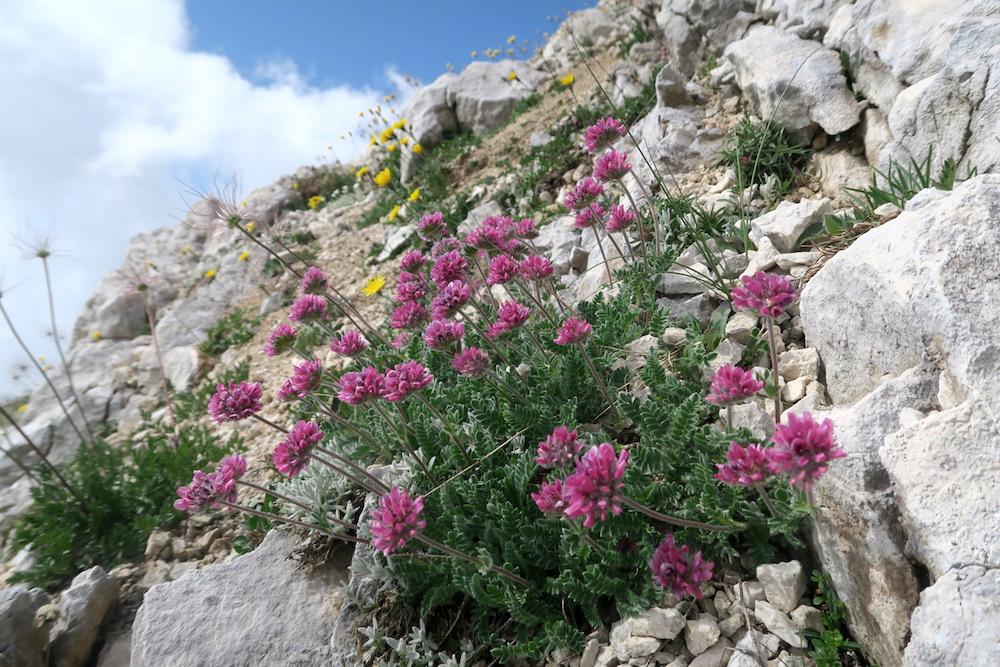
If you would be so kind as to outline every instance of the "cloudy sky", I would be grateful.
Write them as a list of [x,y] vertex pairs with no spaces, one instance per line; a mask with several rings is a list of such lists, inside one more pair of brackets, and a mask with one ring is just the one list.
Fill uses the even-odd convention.
[[[470,61],[470,51],[504,47],[510,35],[518,46],[537,46],[542,32],[556,29],[555,17],[590,4],[580,0],[436,0],[430,4],[391,0],[369,3],[304,0],[291,4],[270,0],[3,0],[0,4],[0,86],[5,101],[0,107],[0,271],[3,303],[35,354],[54,358],[40,263],[23,259],[24,247],[48,238],[57,254],[53,264],[59,327],[64,338],[101,277],[121,264],[129,238],[137,232],[177,223],[186,209],[182,194],[190,187],[205,191],[239,173],[245,191],[266,185],[302,165],[353,157],[358,149],[336,138],[357,127],[358,111],[375,105],[391,92],[406,97],[412,89],[406,80],[433,81],[450,62],[459,69]],[[0,395],[16,394],[37,383],[37,377],[20,384],[12,381],[22,360],[5,326],[0,323]]]

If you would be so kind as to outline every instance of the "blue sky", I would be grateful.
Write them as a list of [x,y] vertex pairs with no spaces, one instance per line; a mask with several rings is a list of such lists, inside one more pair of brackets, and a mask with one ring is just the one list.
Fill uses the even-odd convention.
[[[53,263],[59,329],[65,340],[85,302],[105,274],[120,267],[130,238],[139,232],[175,224],[186,213],[185,184],[207,192],[236,173],[246,191],[266,185],[301,166],[330,159],[326,146],[333,144],[336,158],[348,159],[358,152],[335,138],[356,128],[358,111],[377,105],[387,93],[408,94],[407,76],[429,84],[451,63],[459,70],[470,61],[470,51],[508,47],[507,38],[514,34],[517,46],[538,46],[542,32],[556,30],[557,23],[546,20],[589,5],[586,1],[541,0],[348,3],[312,0],[284,3],[273,0],[1,0],[0,5],[0,89],[6,93],[0,113],[0,296],[34,353],[54,359],[40,264],[26,261],[16,238],[51,237],[59,254]],[[19,384],[9,380],[23,360],[5,326],[0,323],[0,397],[24,392],[41,380],[36,377]]]

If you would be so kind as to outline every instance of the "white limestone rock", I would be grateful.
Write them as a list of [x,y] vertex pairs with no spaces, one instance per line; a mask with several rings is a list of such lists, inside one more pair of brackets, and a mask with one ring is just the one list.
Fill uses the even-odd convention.
[[820,362],[819,354],[815,348],[806,348],[787,350],[779,355],[779,372],[782,378],[787,381],[802,379],[809,381],[816,380],[819,374]]
[[108,611],[117,600],[119,587],[116,579],[108,574],[98,565],[75,576],[69,588],[62,592],[60,600],[60,615],[51,631],[50,648],[52,663],[58,667],[78,667],[88,663],[99,630]]
[[805,591],[808,581],[808,577],[799,561],[794,560],[786,562],[762,565],[757,568],[757,576],[765,590],[767,601],[783,612],[790,612],[797,607]]
[[684,630],[684,640],[687,648],[694,657],[703,653],[715,644],[721,636],[718,621],[707,616],[703,616],[697,619],[687,621]]
[[42,589],[36,588],[29,591],[22,588],[7,588],[0,591],[0,658],[7,664],[23,667],[43,667],[47,664],[45,659],[48,637],[48,628],[44,625],[35,626],[36,613],[44,606],[50,603],[49,597]]
[[809,642],[799,635],[799,629],[791,620],[788,615],[767,601],[758,601],[755,606],[754,611],[756,617],[769,631],[794,648],[806,648]]
[[798,239],[809,226],[823,220],[824,216],[833,210],[829,199],[817,200],[805,199],[797,203],[783,201],[773,210],[759,217],[751,222],[750,237],[758,246],[763,237],[768,237],[779,253],[790,253],[795,251]]

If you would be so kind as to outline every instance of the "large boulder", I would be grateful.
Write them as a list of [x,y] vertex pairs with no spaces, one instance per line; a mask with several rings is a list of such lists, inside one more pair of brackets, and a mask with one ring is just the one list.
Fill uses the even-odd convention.
[[347,579],[346,564],[321,563],[306,565],[290,559],[289,554],[303,541],[294,532],[273,529],[256,550],[227,563],[189,572],[174,581],[153,586],[147,593],[133,625],[132,666],[242,665],[259,664],[308,665],[329,664],[331,657],[329,642],[333,632],[339,604],[336,595],[336,588]]
[[726,45],[743,37],[751,24],[758,18],[754,15],[755,3],[749,0],[664,0],[656,18],[657,25],[662,29],[667,48],[674,63],[685,76],[691,76],[708,55],[720,55]]
[[42,667],[46,664],[45,655],[48,637],[48,628],[43,624],[36,623],[36,615],[40,608],[50,603],[48,595],[41,589],[26,590],[19,588],[0,589],[0,664],[22,667]]
[[[858,402],[832,411],[840,444],[849,455],[843,466],[834,466],[816,488],[816,501],[825,511],[815,519],[815,535],[821,562],[844,595],[855,631],[874,660],[884,665],[986,664],[997,643],[971,639],[996,637],[1000,608],[989,599],[997,584],[990,572],[1000,565],[1000,520],[995,510],[1000,498],[1000,403],[994,386],[999,347],[994,336],[1000,325],[1000,261],[994,252],[1000,241],[1000,175],[982,175],[949,192],[926,191],[895,219],[867,233],[829,261],[803,291],[800,312],[807,343],[819,350],[826,365],[827,389],[836,403]],[[925,575],[929,582],[911,619],[911,641],[903,653],[906,606],[914,603],[915,586]],[[858,535],[859,524],[868,534]]]
[[107,613],[118,598],[118,584],[115,578],[106,573],[99,565],[94,567],[74,577],[70,587],[61,594],[59,616],[52,630],[49,648],[52,664],[58,667],[79,667],[88,663],[99,630]]
[[847,131],[860,121],[861,108],[847,85],[838,54],[817,42],[803,39],[792,33],[770,26],[753,26],[744,38],[731,44],[725,50],[725,55],[735,66],[738,82],[755,115],[766,120],[772,120],[794,136],[806,139],[817,125],[828,134],[834,135]]

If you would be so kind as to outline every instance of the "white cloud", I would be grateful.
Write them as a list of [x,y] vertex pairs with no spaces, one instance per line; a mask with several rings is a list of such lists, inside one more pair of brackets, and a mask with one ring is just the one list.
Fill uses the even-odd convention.
[[[76,262],[64,259],[56,261],[60,331],[68,335],[76,315],[102,275],[120,264],[129,238],[138,231],[168,225],[181,215],[181,181],[204,188],[238,170],[247,189],[269,184],[279,176],[316,161],[332,143],[342,159],[357,151],[342,148],[336,137],[356,127],[358,111],[380,103],[385,91],[347,87],[315,88],[291,60],[276,58],[263,62],[257,70],[265,85],[248,82],[223,56],[189,51],[187,20],[181,0],[7,0],[0,5],[0,87],[6,94],[0,117],[0,244],[26,226],[58,229],[57,246],[69,251]],[[22,263],[18,249],[0,245],[0,268],[8,286],[28,280],[4,295],[4,305],[11,310],[35,348],[48,349],[39,267]],[[0,379],[14,362],[6,332],[0,333]],[[387,68],[385,79],[403,95],[409,90],[399,75]]]

